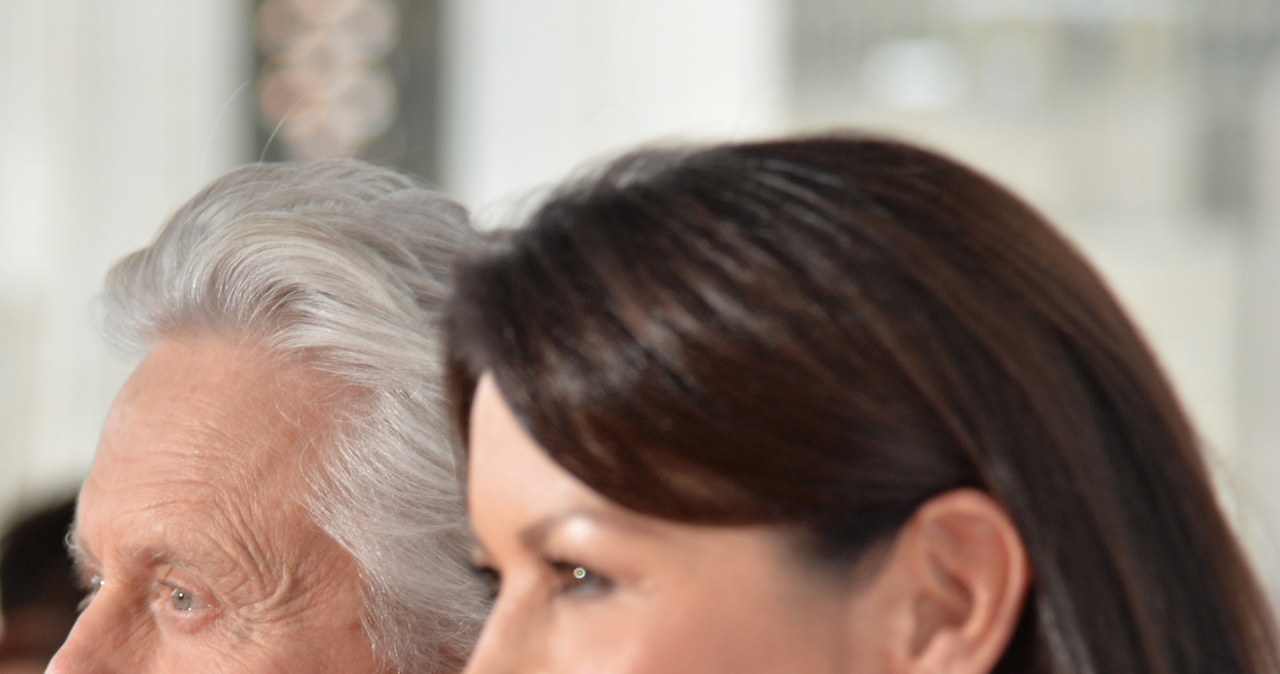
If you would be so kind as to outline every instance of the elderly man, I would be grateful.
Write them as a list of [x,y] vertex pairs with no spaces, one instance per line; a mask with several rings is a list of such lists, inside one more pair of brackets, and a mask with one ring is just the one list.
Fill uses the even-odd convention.
[[446,293],[451,257],[474,236],[459,206],[397,174],[353,160],[295,165],[257,165],[239,169],[215,181],[178,212],[150,246],[123,259],[108,275],[104,305],[107,334],[143,357],[112,405],[89,476],[82,488],[71,544],[90,596],[72,632],[50,666],[49,672],[452,672],[461,668],[482,612],[482,597],[466,562],[468,550],[440,394],[434,317]]

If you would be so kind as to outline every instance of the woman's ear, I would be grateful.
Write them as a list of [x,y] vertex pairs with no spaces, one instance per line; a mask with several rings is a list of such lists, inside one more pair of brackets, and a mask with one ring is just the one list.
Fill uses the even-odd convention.
[[1008,645],[1020,619],[1031,572],[1024,545],[1009,515],[992,497],[975,489],[957,489],[936,496],[919,507],[899,532],[866,596],[894,626],[888,632],[890,643],[880,643],[890,671],[917,674],[987,674],[997,664]]

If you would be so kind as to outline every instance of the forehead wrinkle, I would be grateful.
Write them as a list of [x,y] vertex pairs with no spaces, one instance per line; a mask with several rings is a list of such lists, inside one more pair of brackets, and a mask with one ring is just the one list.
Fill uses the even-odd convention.
[[159,566],[170,566],[196,572],[202,569],[208,569],[212,564],[214,557],[207,552],[198,548],[180,551],[172,547],[147,544],[136,547],[131,553],[132,561],[140,567],[149,568]]
[[[224,494],[216,501],[219,505],[216,512],[227,528],[228,536],[219,543],[228,557],[237,560],[245,574],[244,583],[250,587],[255,600],[275,593],[278,586],[297,564],[295,558],[306,551],[290,551],[285,538],[296,540],[299,527],[310,527],[310,522],[303,515],[302,510],[294,500],[284,496],[285,503],[261,503],[248,499],[231,498],[229,494]],[[276,493],[274,498],[281,498],[282,494]]]
[[[230,485],[244,484],[242,480],[203,480],[196,472],[158,481],[154,479],[133,482],[121,487],[98,487],[102,489],[122,489],[135,493],[149,492],[150,497],[130,504],[126,510],[91,514],[88,522],[77,521],[76,548],[89,559],[95,557],[89,539],[98,540],[111,548],[95,551],[99,555],[107,555],[125,565],[110,572],[117,575],[136,575],[159,564],[167,564],[192,571],[213,588],[219,584],[226,588],[245,584],[247,574],[270,566],[262,563],[254,533],[261,527],[240,517],[245,493]],[[134,525],[119,529],[115,523],[130,520]],[[251,544],[247,547],[241,546],[246,537]],[[92,497],[86,500],[92,508]],[[268,513],[272,508],[259,508]]]
[[[285,363],[232,349],[236,362],[228,364],[208,355],[217,343],[159,346],[150,357],[150,369],[137,376],[134,390],[116,406],[111,447],[114,464],[95,476],[102,494],[125,499],[129,512],[95,513],[93,537],[117,546],[112,555],[129,552],[119,546],[142,541],[131,556],[138,563],[166,563],[192,571],[213,591],[243,606],[278,607],[307,587],[327,538],[313,521],[305,504],[321,453],[316,450],[338,420],[332,412],[336,406],[352,402],[347,387],[301,363]],[[135,520],[127,530],[133,541],[105,538],[114,532],[96,530],[114,518]]]
[[[278,450],[274,446],[249,449],[244,461],[225,462],[207,461],[209,467],[223,474],[218,480],[197,481],[207,495],[203,500],[210,505],[202,525],[220,536],[199,536],[203,545],[217,548],[218,554],[205,556],[215,562],[222,587],[243,605],[256,605],[261,608],[277,606],[294,593],[294,586],[307,567],[309,557],[307,544],[321,531],[312,521],[303,501],[306,482],[303,469],[307,452],[298,448],[312,445],[291,440],[273,444],[287,446]],[[218,435],[222,430],[213,426],[208,432]]]
[[316,570],[314,558],[326,543],[336,546],[313,520],[305,502],[308,484],[297,459],[275,461],[255,475],[255,482],[268,484],[253,487],[248,490],[264,496],[256,499],[247,494],[242,481],[239,487],[215,491],[209,516],[217,519],[210,526],[224,528],[226,535],[213,542],[223,548],[223,554],[237,565],[238,597],[263,609],[280,607],[297,594],[297,586]]
[[252,547],[243,546],[243,537],[238,535],[241,528],[229,526],[227,522],[219,522],[217,513],[192,522],[178,531],[156,531],[157,539],[132,547],[124,553],[134,569],[140,571],[165,566],[182,569],[192,574],[233,609],[255,603],[272,583],[266,573],[272,566],[249,553]]
[[[193,454],[203,457],[212,448],[215,461],[229,459],[234,463],[252,463],[256,450],[275,445],[293,445],[293,449],[302,449],[302,439],[321,429],[333,415],[327,414],[344,395],[344,387],[324,374],[307,367],[305,363],[283,361],[262,353],[233,349],[227,365],[216,364],[218,375],[210,379],[199,377],[194,381],[160,377],[161,392],[139,382],[137,387],[127,384],[112,412],[128,425],[150,426],[178,444],[189,446]],[[148,414],[140,417],[131,411],[131,404],[148,399]],[[167,358],[181,363],[182,354]]]
[[225,556],[239,560],[236,574],[227,574],[234,582],[227,582],[225,588],[236,600],[242,616],[258,620],[284,621],[311,620],[316,609],[322,610],[336,593],[325,586],[339,581],[345,576],[331,573],[335,555],[346,555],[344,551],[308,517],[304,508],[294,500],[286,508],[272,510],[276,515],[287,510],[292,518],[287,536],[269,536],[257,527],[247,525],[257,520],[253,508],[241,503],[228,503],[223,513],[236,529],[245,533],[225,540]]

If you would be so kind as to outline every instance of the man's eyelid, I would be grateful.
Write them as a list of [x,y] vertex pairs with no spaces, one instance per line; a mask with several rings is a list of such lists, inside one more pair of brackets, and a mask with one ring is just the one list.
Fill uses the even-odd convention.
[[167,562],[162,573],[158,574],[156,581],[157,586],[172,590],[176,589],[187,593],[199,602],[203,608],[212,608],[218,605],[218,598],[208,584],[201,581],[193,571],[181,565]]
[[84,590],[89,591],[96,589],[91,582],[95,576],[100,576],[102,567],[99,561],[77,537],[74,526],[65,537],[65,546],[72,563],[74,576]]
[[90,590],[95,589],[93,579],[101,576],[100,566],[89,560],[81,558],[72,558],[73,577],[83,590]]
[[187,612],[197,610],[213,610],[215,606],[200,590],[196,590],[184,585],[168,581],[161,581],[156,585],[164,591],[164,595],[161,599],[166,602],[172,601],[175,591],[180,592],[187,597],[194,601],[194,605],[189,609],[179,609]]
[[176,586],[189,591],[205,593],[208,591],[203,583],[188,569],[179,565],[169,563],[164,566],[162,572],[157,575],[157,582],[163,585]]

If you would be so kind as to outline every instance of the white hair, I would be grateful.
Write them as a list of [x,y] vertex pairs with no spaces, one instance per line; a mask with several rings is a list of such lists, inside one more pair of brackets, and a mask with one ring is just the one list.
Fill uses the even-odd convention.
[[208,333],[255,342],[283,364],[299,364],[325,374],[358,395],[346,397],[325,440],[328,452],[305,500],[316,523],[353,555],[361,572],[365,606],[364,625],[376,653],[403,672],[435,672],[460,667],[475,637],[483,612],[482,594],[466,563],[468,542],[442,388],[442,359],[436,324],[448,291],[453,257],[477,238],[461,206],[393,171],[350,159],[309,163],[249,165],[216,179],[176,213],[148,247],[124,257],[108,274],[102,303],[104,331],[115,344],[139,356],[162,338]]

